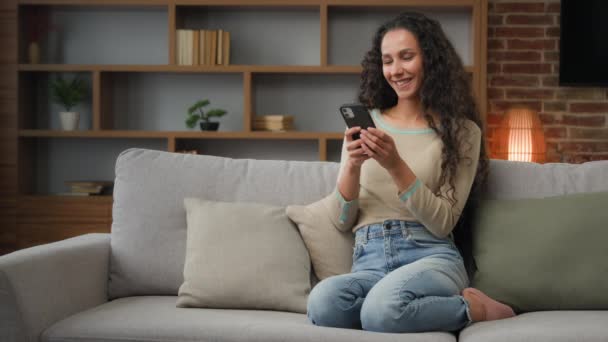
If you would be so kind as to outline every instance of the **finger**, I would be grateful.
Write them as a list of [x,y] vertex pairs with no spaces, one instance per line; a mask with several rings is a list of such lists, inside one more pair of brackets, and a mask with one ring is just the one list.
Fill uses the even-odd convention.
[[376,128],[372,127],[368,127],[367,129],[369,133],[375,137],[377,137],[379,140],[384,142],[388,142],[390,138],[386,133]]
[[376,154],[372,149],[370,149],[365,143],[361,145],[363,150],[367,156],[372,157],[372,158],[377,155]]
[[352,135],[361,131],[361,127],[357,126],[350,128],[348,128],[345,132],[346,141],[349,142],[353,141],[353,139]]
[[354,151],[360,149],[362,143],[361,139],[357,139],[359,140],[354,140],[350,142],[347,143],[347,148],[346,146],[347,151]]
[[361,138],[366,145],[370,148],[377,152],[381,149],[384,149],[385,146],[383,142],[377,137],[365,131],[362,131]]

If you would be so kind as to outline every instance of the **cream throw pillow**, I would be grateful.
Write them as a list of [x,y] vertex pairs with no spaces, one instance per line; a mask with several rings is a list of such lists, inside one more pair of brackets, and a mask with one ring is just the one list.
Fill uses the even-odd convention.
[[186,198],[184,203],[187,214],[187,246],[184,273],[184,283],[179,287],[177,307],[192,307],[246,309],[265,309],[305,313],[307,297],[310,291],[310,259],[305,246],[296,228],[284,213],[286,208],[256,203],[233,203],[210,201],[193,198]]
[[349,273],[352,265],[352,259],[354,240],[353,232],[342,232],[335,228],[330,218],[330,213],[328,206],[331,201],[330,196],[335,196],[335,192],[320,200],[306,206],[296,205],[291,205],[286,208],[286,212],[289,218],[296,223],[308,250],[312,263],[315,274],[320,281],[328,277],[341,274]]

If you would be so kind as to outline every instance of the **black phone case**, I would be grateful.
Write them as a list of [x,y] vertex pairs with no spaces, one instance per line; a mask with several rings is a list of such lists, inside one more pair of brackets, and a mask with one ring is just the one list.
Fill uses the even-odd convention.
[[[369,127],[375,127],[373,120],[369,112],[366,107],[360,104],[345,104],[340,107],[340,113],[344,120],[347,126],[350,128],[358,126],[363,129],[367,129]],[[356,140],[360,138],[359,132],[358,133],[353,134],[353,140]]]

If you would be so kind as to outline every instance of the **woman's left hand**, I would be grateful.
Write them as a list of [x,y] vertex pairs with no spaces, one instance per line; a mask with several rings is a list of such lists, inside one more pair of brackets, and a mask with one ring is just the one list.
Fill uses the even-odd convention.
[[402,160],[397,150],[393,139],[389,135],[382,131],[372,127],[361,131],[360,135],[363,143],[361,146],[366,154],[378,162],[381,166],[389,171],[396,168],[402,161]]

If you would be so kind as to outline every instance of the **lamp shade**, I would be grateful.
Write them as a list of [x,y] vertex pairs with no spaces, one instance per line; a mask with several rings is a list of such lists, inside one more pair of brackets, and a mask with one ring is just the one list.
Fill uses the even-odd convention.
[[494,139],[494,153],[496,158],[517,161],[521,161],[543,163],[546,159],[546,147],[544,133],[541,122],[535,111],[527,108],[512,108],[506,112],[498,128],[496,129]]

